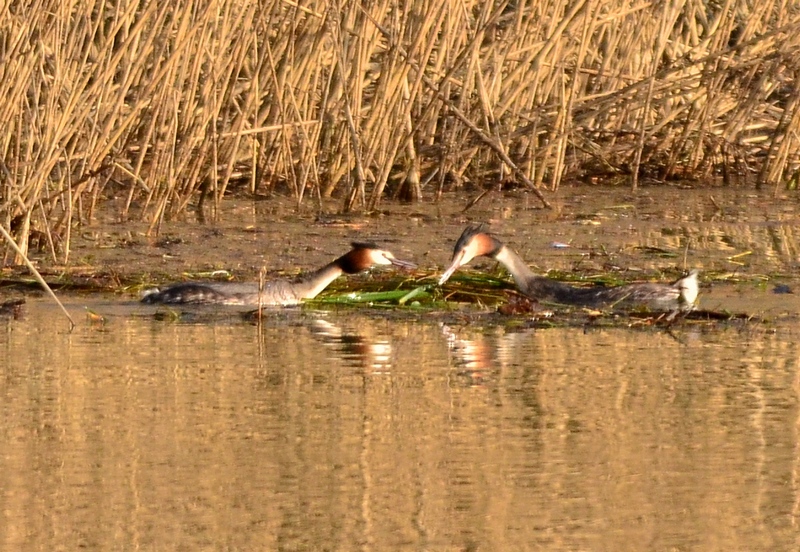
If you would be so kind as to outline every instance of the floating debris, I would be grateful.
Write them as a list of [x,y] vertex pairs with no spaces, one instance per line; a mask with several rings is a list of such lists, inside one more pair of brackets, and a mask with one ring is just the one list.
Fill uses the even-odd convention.
[[5,301],[0,304],[0,316],[8,317],[12,317],[15,319],[19,319],[22,315],[22,308],[25,303],[25,298],[20,298],[22,299],[17,299]]

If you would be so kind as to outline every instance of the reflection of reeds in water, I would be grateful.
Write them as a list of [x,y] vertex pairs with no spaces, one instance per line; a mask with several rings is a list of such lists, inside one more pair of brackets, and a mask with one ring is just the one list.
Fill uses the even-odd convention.
[[1,112],[7,127],[0,140],[4,168],[2,202],[7,212],[25,215],[18,242],[25,248],[31,215],[49,222],[46,229],[63,233],[63,256],[68,256],[70,221],[91,217],[98,199],[118,196],[121,219],[146,214],[154,231],[163,218],[183,211],[193,202],[218,204],[233,183],[261,193],[281,183],[293,192],[297,202],[341,192],[347,208],[377,205],[388,191],[414,200],[425,186],[514,175],[514,181],[554,187],[570,172],[605,176],[652,174],[662,178],[756,172],[762,182],[795,181],[799,96],[791,74],[798,39],[796,24],[778,2],[762,4],[756,12],[747,2],[656,4],[652,10],[630,6],[629,2],[571,3],[558,0],[537,3],[427,2],[395,6],[346,2],[333,11],[326,2],[235,2],[209,5],[190,1],[182,3],[114,4],[95,2],[34,4],[0,14],[0,26],[11,39],[6,46]]

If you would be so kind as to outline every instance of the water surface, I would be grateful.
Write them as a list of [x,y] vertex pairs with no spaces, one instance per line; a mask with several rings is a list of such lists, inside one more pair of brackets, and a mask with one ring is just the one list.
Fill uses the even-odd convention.
[[[277,310],[259,327],[231,315],[198,324],[154,320],[154,308],[81,296],[67,298],[80,323],[71,333],[62,328],[55,309],[43,300],[29,300],[23,319],[2,321],[3,378],[0,477],[0,541],[6,550],[145,549],[217,550],[222,549],[604,550],[786,550],[798,547],[799,472],[797,335],[792,327],[758,325],[680,326],[673,328],[507,330],[487,314],[486,325],[392,320],[370,311],[317,312],[298,309]],[[105,325],[84,321],[79,310],[87,305],[107,318]]]

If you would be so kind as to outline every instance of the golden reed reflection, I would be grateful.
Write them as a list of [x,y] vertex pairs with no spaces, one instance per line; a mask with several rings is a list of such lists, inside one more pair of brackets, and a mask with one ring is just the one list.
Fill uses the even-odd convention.
[[33,303],[23,321],[8,320],[0,338],[3,366],[0,491],[4,497],[0,541],[8,549],[144,548],[231,549],[327,548],[526,549],[791,549],[795,543],[798,502],[798,345],[791,328],[679,327],[673,330],[507,330],[501,327],[377,319],[351,314],[285,316],[258,327],[244,324],[173,324],[129,317],[112,318],[105,328],[80,327],[71,334],[49,332],[46,324],[52,311]]

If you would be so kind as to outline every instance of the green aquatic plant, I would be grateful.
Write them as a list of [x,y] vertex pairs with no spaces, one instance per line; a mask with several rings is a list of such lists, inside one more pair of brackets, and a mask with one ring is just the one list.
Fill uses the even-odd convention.
[[[397,289],[399,290],[381,291],[354,291],[343,293],[332,294],[319,297],[305,302],[307,304],[356,304],[367,303],[371,304],[384,303],[393,303],[402,305],[401,300],[410,295],[409,290]],[[425,291],[416,294],[420,299],[430,295]]]

